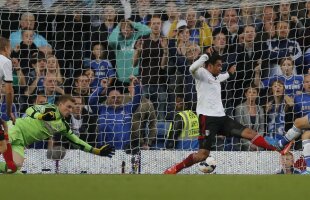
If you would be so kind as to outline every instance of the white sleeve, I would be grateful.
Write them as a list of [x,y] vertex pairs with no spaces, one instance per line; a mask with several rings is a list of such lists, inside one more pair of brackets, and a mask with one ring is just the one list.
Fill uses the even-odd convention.
[[190,66],[189,70],[192,75],[195,79],[200,80],[201,78],[201,73],[198,73],[198,69],[200,69],[209,58],[208,55],[204,54]]
[[3,68],[4,76],[3,80],[6,82],[11,82],[13,81],[12,68],[12,63],[9,59],[8,61],[4,63]]
[[220,82],[222,82],[228,79],[230,76],[228,72],[227,72],[223,74],[220,74],[218,77],[218,78]]

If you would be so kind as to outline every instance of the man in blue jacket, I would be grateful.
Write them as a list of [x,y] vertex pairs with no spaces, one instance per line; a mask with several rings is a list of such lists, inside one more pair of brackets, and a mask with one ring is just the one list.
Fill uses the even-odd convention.
[[[123,97],[122,92],[120,89],[113,87],[109,88],[101,86],[96,89],[92,94],[89,100],[89,103],[93,112],[98,114],[98,128],[99,132],[97,140],[97,146],[100,146],[100,144],[107,143],[115,145],[115,149],[126,149],[130,146],[130,142],[131,126],[132,115],[139,106],[141,101],[141,89],[140,84],[137,78],[131,76],[131,80],[135,86],[135,96],[133,97],[133,101],[126,104],[123,103]],[[108,96],[105,104],[99,104],[99,99],[100,95],[104,93],[105,89]]]

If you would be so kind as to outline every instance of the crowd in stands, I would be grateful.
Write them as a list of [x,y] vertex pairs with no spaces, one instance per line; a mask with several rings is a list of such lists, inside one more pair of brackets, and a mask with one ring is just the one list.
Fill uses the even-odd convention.
[[[138,149],[198,149],[197,138],[177,129],[184,128],[183,124],[163,125],[168,123],[183,120],[187,118],[177,113],[195,111],[197,98],[194,80],[189,71],[189,66],[202,54],[209,52],[217,52],[223,59],[222,71],[226,72],[231,66],[236,66],[236,75],[222,84],[223,104],[228,115],[262,135],[281,138],[292,125],[295,118],[306,115],[310,110],[310,2],[289,3],[284,1],[278,4],[273,4],[256,7],[246,2],[242,2],[239,7],[224,8],[206,1],[206,6],[202,8],[194,4],[181,6],[186,0],[174,1],[161,1],[164,10],[159,11],[151,0],[121,1],[123,12],[113,4],[100,4],[102,11],[99,15],[82,11],[66,12],[57,6],[51,6],[49,12],[23,11],[14,5],[11,0],[7,0],[6,6],[2,8],[0,16],[0,35],[10,39],[11,44],[15,95],[13,109],[17,117],[23,117],[27,107],[41,103],[56,103],[58,95],[71,94],[76,101],[72,116],[66,120],[77,135],[94,146],[104,143],[111,143],[118,149],[123,149],[130,153]],[[214,142],[214,150],[236,150],[262,150],[239,138],[227,138],[218,136]],[[50,145],[63,145],[67,148],[72,148],[64,141],[57,137],[28,148],[46,148]],[[183,139],[190,141],[191,145],[179,144]],[[134,76],[140,80],[139,84],[133,85]],[[1,110],[1,118],[8,120],[7,116]],[[1,100],[1,108],[5,108],[3,94]],[[301,145],[296,141],[294,148],[299,150]],[[191,124],[191,128],[199,128]]]

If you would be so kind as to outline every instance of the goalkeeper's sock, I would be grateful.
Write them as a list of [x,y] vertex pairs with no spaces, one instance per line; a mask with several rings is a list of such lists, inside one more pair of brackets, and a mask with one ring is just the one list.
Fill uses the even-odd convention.
[[306,170],[309,171],[310,171],[310,139],[307,139],[302,141],[303,149],[303,153],[306,164]]
[[182,170],[184,168],[186,168],[192,166],[194,163],[195,165],[193,158],[193,154],[190,154],[189,156],[180,163],[175,166],[176,167],[176,171],[178,172]]
[[259,147],[261,147],[265,149],[272,150],[276,150],[276,148],[272,146],[267,143],[263,136],[259,135],[256,135],[251,141],[251,143]]
[[298,129],[294,124],[293,127],[290,129],[288,131],[285,135],[280,141],[279,139],[279,143],[280,147],[284,147],[286,145],[294,139],[301,135],[301,133],[302,133],[300,129]]
[[7,171],[7,166],[5,162],[0,162],[0,173],[6,173]]

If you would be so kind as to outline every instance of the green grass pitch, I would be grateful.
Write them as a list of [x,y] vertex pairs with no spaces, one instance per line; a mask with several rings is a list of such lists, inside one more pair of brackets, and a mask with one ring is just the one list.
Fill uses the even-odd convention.
[[172,200],[235,200],[283,200],[287,199],[292,200],[303,200],[310,199],[310,176],[290,175],[0,175],[0,199],[7,200],[7,199],[16,200],[20,199],[25,200],[76,200],[80,199],[87,200]]

